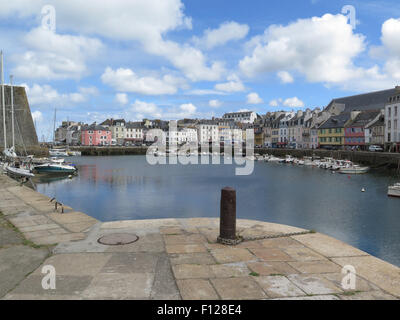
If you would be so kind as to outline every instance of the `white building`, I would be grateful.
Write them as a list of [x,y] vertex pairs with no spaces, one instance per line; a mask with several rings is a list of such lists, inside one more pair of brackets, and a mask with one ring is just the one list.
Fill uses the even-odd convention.
[[141,122],[128,122],[125,127],[125,141],[131,141],[136,142],[143,141],[144,137],[143,130],[143,126]]
[[219,127],[217,123],[212,120],[203,120],[196,126],[197,128],[198,142],[201,144],[213,142],[211,143],[219,143]]
[[255,112],[249,111],[244,111],[246,112],[242,112],[228,113],[224,114],[223,119],[228,120],[232,120],[236,122],[245,123],[254,123],[257,118],[257,114]]
[[400,131],[399,122],[400,118],[399,114],[400,110],[400,86],[397,86],[395,92],[396,92],[393,96],[389,97],[387,104],[385,106],[385,143],[386,147],[389,151],[393,151],[400,152]]

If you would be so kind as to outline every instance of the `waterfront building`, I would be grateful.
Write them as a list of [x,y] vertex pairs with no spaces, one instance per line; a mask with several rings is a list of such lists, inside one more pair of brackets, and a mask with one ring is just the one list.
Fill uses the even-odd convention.
[[242,112],[228,113],[224,114],[223,119],[228,120],[232,120],[236,122],[245,123],[254,123],[257,118],[257,114],[255,112],[249,111],[246,111]]
[[83,124],[81,123],[76,124],[78,125],[73,125],[68,127],[68,129],[66,133],[66,144],[70,146],[74,146],[82,144],[81,143],[81,131]]
[[279,122],[279,136],[278,147],[283,148],[287,147],[289,143],[289,121],[295,116],[295,112],[287,112],[281,119]]
[[385,149],[389,151],[400,152],[400,122],[399,124],[400,118],[399,114],[400,112],[400,86],[397,86],[393,94],[389,97],[385,106]]
[[81,128],[84,124],[80,122],[68,121],[63,121],[60,127],[57,128],[55,132],[55,142],[61,144],[73,145],[77,145],[80,144],[81,138],[80,136],[81,132]]
[[112,134],[112,139],[114,144],[123,145],[126,137],[126,121],[123,119],[108,119],[99,125],[109,128]]
[[320,148],[333,149],[342,149],[344,145],[344,129],[346,124],[350,119],[350,113],[346,112],[338,115],[333,115],[318,127],[318,140]]
[[381,111],[377,117],[368,123],[365,127],[365,144],[368,145],[377,145],[383,147],[384,147],[385,139],[385,119],[384,115],[385,111],[381,109]]
[[143,123],[141,122],[127,122],[125,128],[125,133],[124,144],[132,144],[143,143],[144,138],[143,131]]
[[219,143],[219,128],[218,123],[214,120],[200,120],[198,124],[196,125],[198,137],[198,142],[201,144],[212,143]]
[[108,146],[112,144],[112,134],[110,129],[106,127],[93,123],[92,125],[83,127],[82,129],[81,136],[81,144],[84,146]]
[[346,148],[352,148],[356,147],[357,149],[366,150],[365,135],[365,126],[373,120],[380,115],[381,111],[379,110],[368,110],[366,111],[352,111],[350,114],[350,119],[345,125],[345,137],[344,144]]

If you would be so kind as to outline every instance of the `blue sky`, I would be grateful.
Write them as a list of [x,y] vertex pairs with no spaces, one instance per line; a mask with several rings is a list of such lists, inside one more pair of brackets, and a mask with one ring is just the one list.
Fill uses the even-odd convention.
[[[26,86],[31,107],[36,121],[39,138],[50,138],[54,108],[57,108],[58,120],[102,121],[108,117],[124,117],[128,120],[140,120],[144,118],[176,119],[185,117],[206,118],[244,109],[253,110],[261,114],[276,110],[294,110],[326,106],[332,98],[388,88],[400,83],[400,4],[396,1],[334,1],[320,0],[280,1],[249,0],[245,1],[205,0],[120,0],[110,1],[88,0],[83,3],[76,0],[22,0],[4,3],[0,7],[0,25],[1,47],[5,55],[5,79],[12,73],[17,84]],[[352,28],[348,13],[342,15],[342,8],[347,5],[355,7],[356,27]],[[43,27],[43,22],[55,21],[55,30],[50,27]],[[42,10],[45,5],[53,5],[55,16],[50,11]]]

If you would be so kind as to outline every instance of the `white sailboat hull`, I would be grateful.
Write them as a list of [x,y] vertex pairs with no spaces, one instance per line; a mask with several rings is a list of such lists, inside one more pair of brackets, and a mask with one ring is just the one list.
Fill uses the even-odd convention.
[[350,167],[348,168],[341,168],[339,169],[339,173],[346,174],[363,174],[368,172],[369,171],[369,167]]
[[35,175],[28,170],[9,166],[6,168],[6,172],[11,175],[19,177],[26,177],[30,178],[31,177],[35,177],[33,176]]

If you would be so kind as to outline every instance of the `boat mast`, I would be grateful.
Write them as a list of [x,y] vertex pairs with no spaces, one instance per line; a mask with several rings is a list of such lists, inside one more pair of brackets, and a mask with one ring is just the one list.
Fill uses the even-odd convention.
[[6,119],[5,104],[5,100],[4,83],[4,79],[3,60],[3,53],[1,50],[0,54],[1,58],[1,80],[2,92],[2,96],[3,120],[4,138],[4,150],[5,152],[7,148],[6,131]]
[[54,116],[53,131],[53,148],[55,145],[55,136],[56,120],[56,107],[55,109]]
[[14,105],[13,88],[13,75],[10,75],[10,79],[11,93],[11,112],[12,122],[11,120],[12,128],[12,145],[14,152],[15,150],[15,138],[14,119]]

